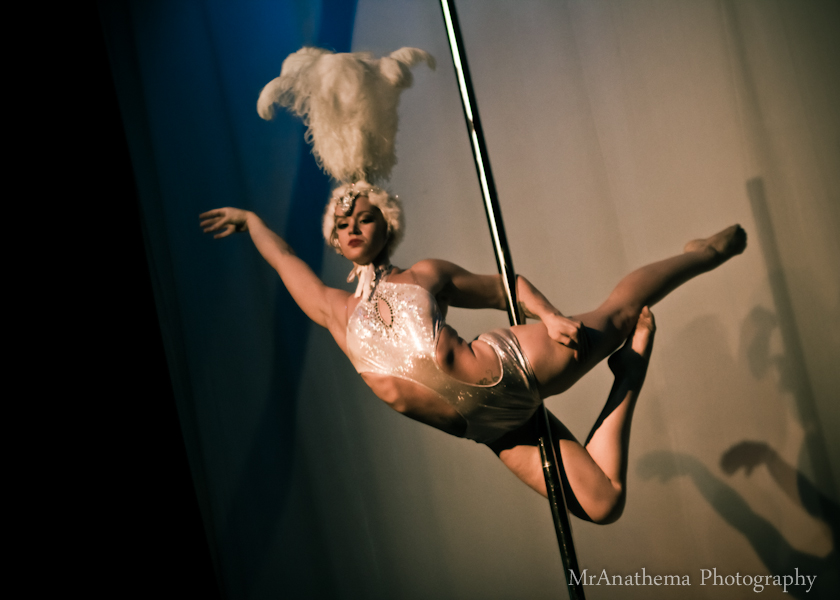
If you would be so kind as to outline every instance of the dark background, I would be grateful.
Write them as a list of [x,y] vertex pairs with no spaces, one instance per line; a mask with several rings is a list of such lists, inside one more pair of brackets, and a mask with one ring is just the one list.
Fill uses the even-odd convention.
[[68,340],[85,340],[85,350],[68,348],[76,383],[88,391],[81,410],[74,410],[72,442],[81,452],[73,461],[80,464],[88,479],[79,484],[79,478],[67,472],[78,506],[70,508],[86,548],[67,555],[72,577],[85,581],[85,589],[121,590],[140,596],[164,594],[197,598],[220,598],[187,460],[162,343],[143,242],[136,188],[96,6],[88,2],[73,15],[73,37],[90,84],[81,86],[76,119],[83,157],[69,157],[73,177],[83,186],[83,203],[73,205],[73,221],[67,234],[74,239],[78,266],[72,278],[85,293],[73,296]]

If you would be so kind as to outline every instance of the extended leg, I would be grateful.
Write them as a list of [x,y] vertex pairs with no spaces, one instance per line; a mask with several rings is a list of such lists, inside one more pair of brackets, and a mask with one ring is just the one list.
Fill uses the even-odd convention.
[[[626,486],[627,453],[633,409],[645,376],[652,346],[655,328],[652,314],[645,308],[638,320],[635,332],[622,349],[610,359],[610,366],[615,375],[615,381],[606,404],[590,434],[585,447],[580,445],[568,429],[556,418],[551,418],[552,434],[561,457],[567,484],[567,500],[570,510],[578,517],[600,523],[612,522],[619,517],[624,505]],[[545,496],[546,492],[534,425],[529,423],[489,445],[505,464],[529,486]]]
[[604,303],[593,313],[610,320],[615,328],[625,333],[621,340],[631,331],[643,306],[651,307],[681,285],[698,275],[712,270],[733,256],[742,253],[746,246],[746,232],[738,225],[734,225],[706,239],[693,240],[686,245],[682,254],[650,264],[635,271],[622,279]]
[[744,250],[746,243],[746,234],[740,226],[734,225],[710,237],[689,242],[682,254],[647,265],[631,273],[621,280],[603,304],[595,310],[575,317],[583,323],[589,342],[587,359],[577,362],[569,349],[551,340],[539,326],[530,325],[515,329],[516,335],[537,376],[544,397],[562,393],[602,360],[614,352],[632,332],[643,307],[653,305],[679,286],[701,273],[708,272]]

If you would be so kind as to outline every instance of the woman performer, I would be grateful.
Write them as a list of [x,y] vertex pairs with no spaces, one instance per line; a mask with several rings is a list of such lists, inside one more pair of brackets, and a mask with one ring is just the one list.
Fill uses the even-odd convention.
[[[517,277],[516,291],[524,314],[541,322],[490,331],[469,344],[443,321],[448,307],[507,309],[505,296],[499,275],[476,275],[443,260],[423,260],[404,270],[391,265],[389,258],[404,231],[400,201],[375,185],[360,180],[337,187],[326,208],[322,228],[328,244],[355,265],[350,276],[360,276],[356,294],[329,287],[253,212],[227,207],[200,214],[202,229],[218,238],[247,230],[261,255],[276,270],[295,301],[309,318],[327,329],[376,395],[398,412],[456,436],[487,444],[524,483],[546,496],[533,415],[544,398],[563,392],[608,355],[615,380],[606,404],[584,446],[557,419],[551,416],[552,433],[565,469],[564,485],[570,510],[581,519],[602,523],[614,522],[623,511],[630,422],[650,356],[655,328],[650,307],[692,277],[711,270],[746,248],[746,233],[736,224],[711,237],[688,242],[683,253],[637,270],[624,278],[598,309],[575,317],[565,317],[526,278]],[[362,55],[364,76],[369,76],[370,56]],[[306,103],[311,135],[314,103]],[[266,87],[277,102],[277,79]],[[314,151],[323,165],[327,162],[319,152],[317,134]],[[330,58],[353,56],[325,54]]]

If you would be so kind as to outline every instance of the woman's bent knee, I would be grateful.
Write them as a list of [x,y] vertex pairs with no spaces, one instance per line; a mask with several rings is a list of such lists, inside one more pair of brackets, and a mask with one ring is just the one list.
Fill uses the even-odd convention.
[[626,494],[622,491],[618,491],[610,497],[601,499],[586,510],[589,518],[593,523],[605,525],[616,522],[622,516],[625,505]]

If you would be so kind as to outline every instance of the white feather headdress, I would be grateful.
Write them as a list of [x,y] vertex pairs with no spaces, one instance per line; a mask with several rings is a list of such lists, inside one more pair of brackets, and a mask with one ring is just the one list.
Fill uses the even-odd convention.
[[270,82],[261,92],[257,105],[259,116],[268,120],[274,117],[274,104],[287,107],[307,125],[306,140],[313,145],[313,153],[319,165],[335,180],[346,183],[365,181],[373,183],[387,179],[396,162],[395,143],[397,128],[397,107],[401,91],[411,86],[414,79],[409,68],[422,61],[434,70],[435,62],[430,54],[415,48],[402,48],[381,59],[376,59],[369,53],[334,53],[323,49],[306,47],[287,57],[282,66],[281,75]]

